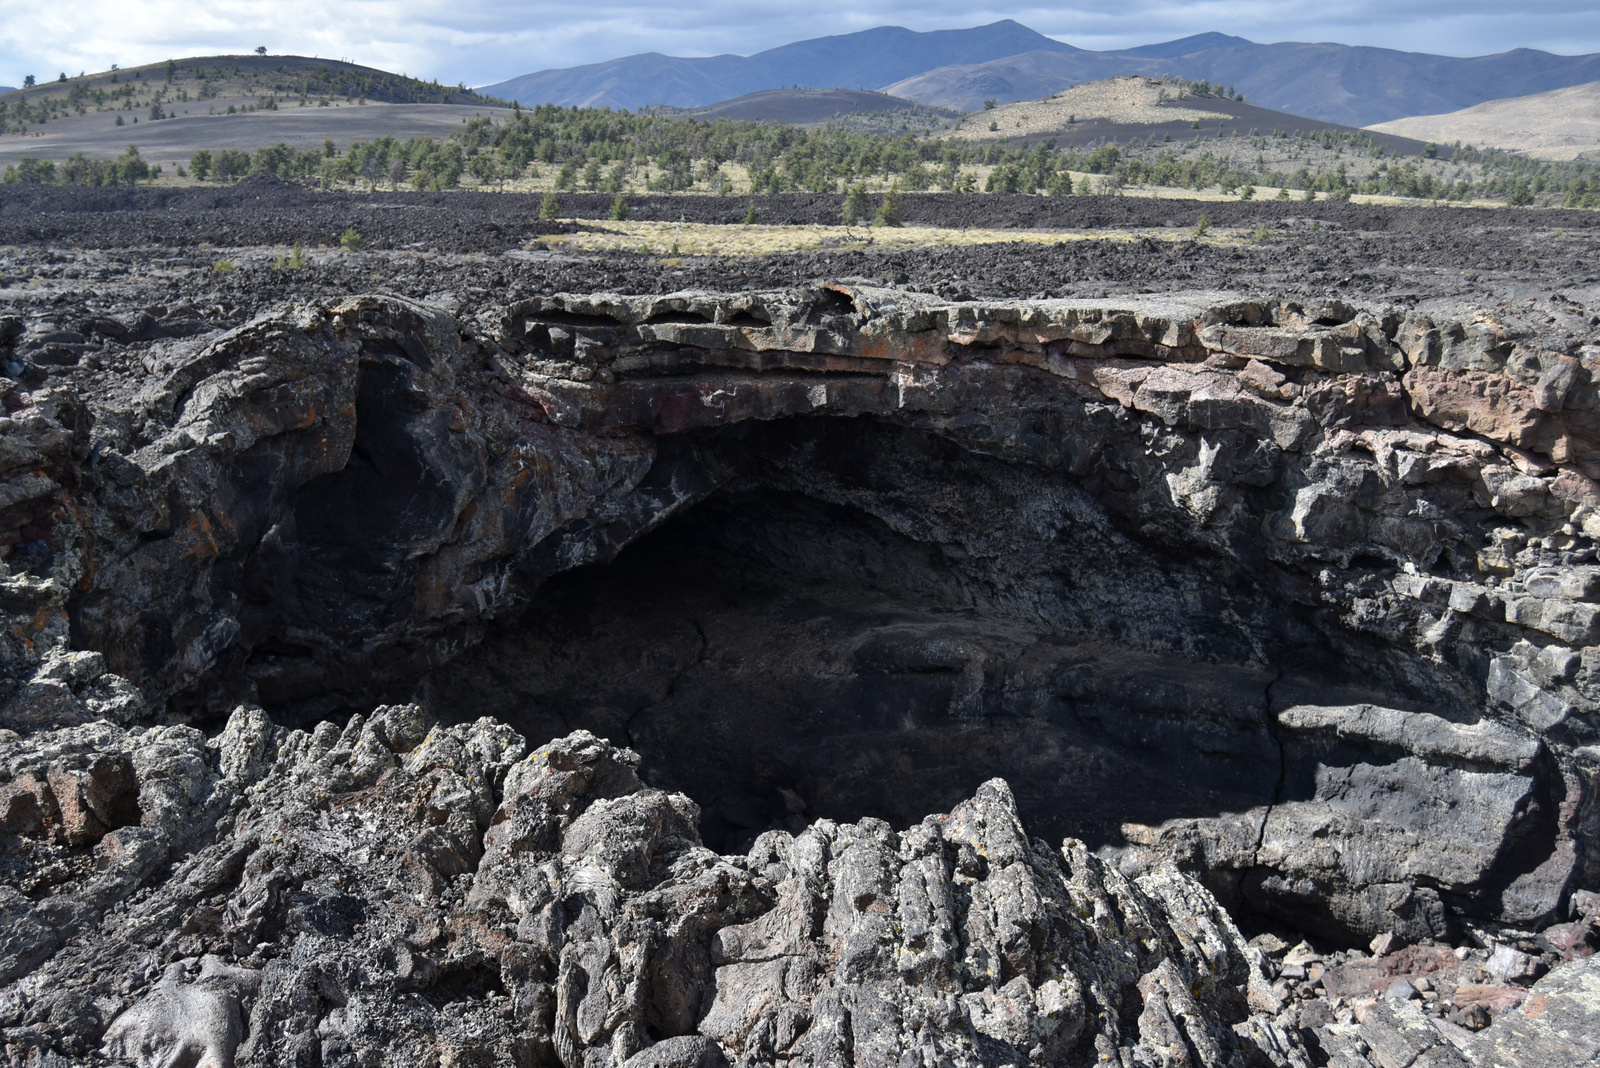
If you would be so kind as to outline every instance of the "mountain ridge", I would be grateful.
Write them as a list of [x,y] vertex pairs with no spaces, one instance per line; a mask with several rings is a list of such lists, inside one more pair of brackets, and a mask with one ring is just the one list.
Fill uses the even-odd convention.
[[902,27],[879,27],[854,33],[799,41],[746,56],[673,57],[655,53],[643,53],[593,64],[535,72],[480,88],[486,95],[527,103],[636,108],[648,106],[704,107],[753,92],[796,86],[812,88],[872,89],[921,72],[982,56],[986,61],[1025,51],[1077,52],[1081,49],[1046,37],[1010,19],[964,30],[913,31]]
[[1451,112],[1490,100],[1556,89],[1600,79],[1600,55],[1561,56],[1524,48],[1489,56],[1459,58],[1360,46],[1290,42],[1264,45],[1249,42],[1175,56],[1147,56],[1133,51],[1056,54],[1041,52],[933,70],[883,87],[883,91],[938,106],[972,110],[988,98],[1007,103],[1047,95],[1080,83],[1123,74],[1170,75],[1234,86],[1252,101],[1272,109],[1360,128],[1413,115]]
[[1233,86],[1267,108],[1357,127],[1420,114],[1448,113],[1491,100],[1559,89],[1600,79],[1600,54],[1563,56],[1522,47],[1490,56],[1457,57],[1333,43],[1282,42],[1265,45],[1215,31],[1123,50],[1091,51],[1049,38],[1011,19],[969,29],[920,32],[894,26],[801,41],[745,56],[675,57],[649,52],[582,66],[538,71],[480,88],[486,94],[527,104],[550,103],[635,109],[657,104],[696,109],[759,91],[797,86],[875,90],[937,106],[973,111],[991,99],[1006,103],[1042,97],[1080,83],[1127,74],[1170,75]]

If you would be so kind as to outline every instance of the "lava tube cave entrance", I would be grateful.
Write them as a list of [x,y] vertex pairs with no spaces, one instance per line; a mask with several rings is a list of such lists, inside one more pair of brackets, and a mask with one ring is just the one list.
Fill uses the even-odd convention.
[[955,804],[992,776],[1009,780],[1031,830],[1053,840],[1072,834],[1094,845],[1121,843],[1125,827],[1260,808],[1282,798],[1285,762],[1271,725],[1273,701],[1375,700],[1372,669],[1336,654],[1303,610],[1251,580],[1234,564],[1125,534],[1092,491],[1067,473],[971,451],[937,435],[869,419],[801,419],[762,426],[710,442],[741,474],[605,562],[555,575],[540,588],[527,614],[428,677],[428,702],[442,715],[462,719],[493,715],[536,740],[583,728],[640,751],[646,781],[692,795],[703,807],[702,834],[715,849],[739,849],[768,827],[797,829],[812,819],[878,816],[902,826]]

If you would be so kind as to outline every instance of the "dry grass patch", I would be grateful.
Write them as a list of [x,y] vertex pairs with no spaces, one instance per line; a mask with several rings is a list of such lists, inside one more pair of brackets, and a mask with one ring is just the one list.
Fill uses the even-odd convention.
[[[1186,106],[1164,106],[1163,101],[1176,100],[1177,86],[1142,76],[1128,76],[1081,84],[1044,99],[1001,106],[971,115],[949,136],[972,140],[986,140],[1056,131],[1066,128],[1071,121],[1102,120],[1120,124],[1156,125],[1180,121],[1233,121],[1233,115]],[[997,129],[989,130],[991,122]]]
[[585,252],[637,252],[650,255],[696,257],[759,256],[803,251],[1000,244],[1043,245],[1086,240],[1131,241],[1143,237],[1174,241],[1190,237],[1187,230],[1065,230],[963,229],[911,226],[892,228],[812,225],[794,226],[655,222],[573,220],[585,229],[577,234],[551,235],[540,239],[546,247]]
[[1451,113],[1408,117],[1374,125],[1366,129],[1445,144],[1456,141],[1481,148],[1490,146],[1523,152],[1538,159],[1571,160],[1584,155],[1600,155],[1600,81],[1519,97],[1493,100]]

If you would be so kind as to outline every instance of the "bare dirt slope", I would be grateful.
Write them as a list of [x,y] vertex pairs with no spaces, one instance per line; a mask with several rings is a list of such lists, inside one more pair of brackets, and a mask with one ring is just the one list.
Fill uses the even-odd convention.
[[1600,81],[1524,96],[1494,100],[1452,113],[1404,118],[1368,127],[1374,131],[1441,143],[1461,142],[1476,146],[1517,150],[1540,158],[1560,160],[1600,154]]

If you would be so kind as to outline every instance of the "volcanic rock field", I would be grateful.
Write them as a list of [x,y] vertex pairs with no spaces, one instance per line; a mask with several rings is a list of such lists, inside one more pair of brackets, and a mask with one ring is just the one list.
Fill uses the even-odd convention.
[[[584,228],[610,201],[572,197],[566,220],[540,223],[537,200],[511,195],[327,194],[251,179],[224,191],[10,190],[0,194],[0,1055],[6,1065],[504,1065],[578,1067],[1116,1065],[1126,1068],[1472,1068],[1600,1064],[1600,458],[1600,216],[1579,212],[1012,197],[907,196],[908,220],[946,226],[1055,228],[1075,236],[1052,244],[829,250],[722,259],[566,253],[548,237]],[[748,202],[661,196],[634,204],[637,218],[738,223]],[[837,222],[838,197],[760,197],[764,223]]]

